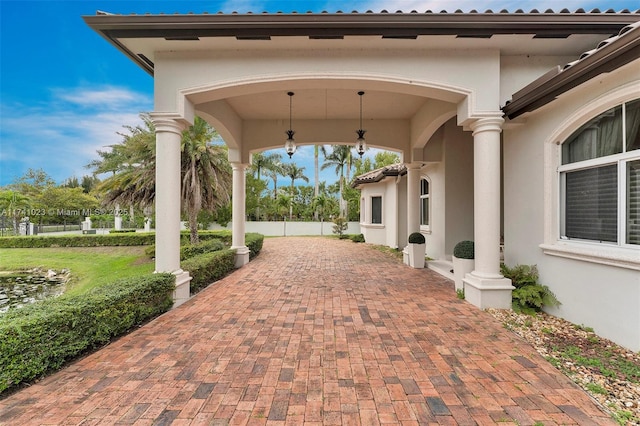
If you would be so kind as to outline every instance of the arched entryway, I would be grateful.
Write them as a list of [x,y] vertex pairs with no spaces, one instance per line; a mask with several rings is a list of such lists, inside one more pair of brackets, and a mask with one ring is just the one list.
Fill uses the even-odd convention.
[[[460,23],[447,25],[436,31],[406,15],[338,15],[325,16],[208,16],[143,19],[116,19],[104,32],[109,37],[126,39],[127,51],[142,66],[153,71],[155,82],[153,118],[157,129],[157,200],[157,245],[156,270],[175,272],[180,286],[188,286],[189,274],[179,269],[179,184],[180,130],[198,114],[217,129],[227,144],[233,169],[233,247],[237,252],[236,265],[243,266],[248,260],[248,250],[244,242],[244,178],[252,152],[284,145],[290,117],[288,92],[294,92],[293,123],[297,144],[353,144],[358,126],[359,90],[366,93],[364,125],[368,145],[400,151],[407,168],[407,229],[419,229],[420,171],[426,161],[426,146],[432,135],[454,116],[457,125],[473,134],[474,174],[474,211],[467,213],[473,216],[476,247],[476,269],[468,278],[467,300],[482,307],[510,307],[511,284],[500,275],[500,135],[502,128],[500,42],[483,37],[471,41],[459,37]],[[465,25],[478,31],[478,23],[473,20]]]

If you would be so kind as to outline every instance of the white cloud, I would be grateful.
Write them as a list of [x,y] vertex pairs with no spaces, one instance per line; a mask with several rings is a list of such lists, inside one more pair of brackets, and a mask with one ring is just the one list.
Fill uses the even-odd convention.
[[74,175],[79,177],[91,172],[84,166],[97,157],[96,150],[120,142],[122,137],[116,133],[125,131],[124,125],[140,125],[139,112],[152,110],[152,100],[148,95],[120,87],[105,86],[93,89],[85,87],[67,90],[59,89],[52,90],[53,97],[38,104],[30,105],[17,103],[0,105],[1,119],[0,139],[2,140],[0,164],[2,171],[0,178],[0,185],[6,185],[22,175],[29,168],[41,168],[59,182]]
[[127,89],[110,86],[99,88],[79,88],[69,92],[62,89],[55,89],[53,92],[57,99],[84,107],[92,107],[102,109],[113,109],[139,104],[148,104],[152,101],[148,96],[133,92]]

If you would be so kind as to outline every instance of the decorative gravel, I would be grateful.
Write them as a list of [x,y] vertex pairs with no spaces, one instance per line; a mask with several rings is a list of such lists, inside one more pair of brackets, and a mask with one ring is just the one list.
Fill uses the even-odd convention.
[[502,322],[506,328],[511,330],[534,346],[539,353],[593,397],[620,425],[640,425],[640,353],[635,353],[597,335],[590,328],[573,324],[564,320],[545,313],[533,315],[520,314],[513,311],[489,309],[486,311]]

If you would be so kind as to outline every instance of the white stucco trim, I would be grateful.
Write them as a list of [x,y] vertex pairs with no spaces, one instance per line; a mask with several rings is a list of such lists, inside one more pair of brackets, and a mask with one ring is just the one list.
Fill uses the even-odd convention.
[[562,143],[574,132],[588,120],[624,102],[639,98],[640,79],[625,84],[607,93],[587,102],[564,120],[546,140],[544,146],[544,243],[539,246],[546,255],[562,257],[636,270],[640,270],[640,249],[579,241],[560,240],[560,175],[558,171],[561,166],[561,151]]
[[[207,96],[207,101],[217,100],[240,95],[246,95],[260,93],[273,90],[290,90],[314,87],[323,88],[334,87],[339,88],[344,86],[343,82],[349,82],[348,87],[353,87],[354,82],[373,82],[377,83],[376,90],[386,90],[394,92],[427,97],[442,100],[448,102],[457,103],[469,97],[469,111],[472,111],[475,104],[472,90],[460,86],[431,81],[422,81],[411,78],[404,78],[388,74],[339,71],[341,72],[303,72],[282,74],[278,73],[240,78],[221,80],[208,84],[185,88],[178,90],[178,96],[194,99],[196,104],[198,99],[202,94],[217,92],[215,97]],[[178,99],[179,105],[186,103]]]
[[382,224],[378,224],[364,223],[360,223],[361,228],[376,229],[384,229],[386,225]]
[[583,242],[558,242],[554,244],[541,244],[539,247],[548,255],[578,260],[607,265],[640,271],[640,252],[637,250],[618,247],[608,246],[604,244],[591,244]]

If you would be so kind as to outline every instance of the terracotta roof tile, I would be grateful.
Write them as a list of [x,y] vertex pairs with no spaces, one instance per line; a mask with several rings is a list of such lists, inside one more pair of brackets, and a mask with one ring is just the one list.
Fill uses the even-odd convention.
[[388,176],[402,176],[406,174],[407,170],[405,164],[401,163],[397,163],[385,166],[369,172],[364,173],[354,178],[354,180],[351,185],[354,188],[362,184],[373,183],[378,182],[382,180]]

